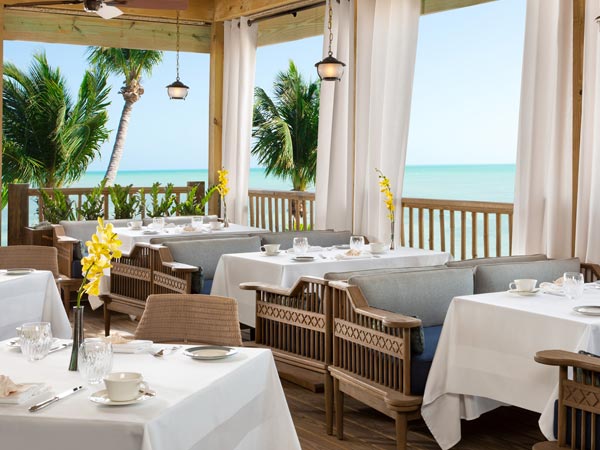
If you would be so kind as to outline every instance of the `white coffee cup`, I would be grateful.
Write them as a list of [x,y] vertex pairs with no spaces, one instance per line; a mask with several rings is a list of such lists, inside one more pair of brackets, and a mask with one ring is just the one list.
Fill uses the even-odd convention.
[[222,224],[220,222],[216,221],[213,221],[209,222],[209,225],[212,230],[217,230],[221,228],[222,226]]
[[261,252],[265,253],[266,255],[273,256],[279,254],[279,252],[280,244],[266,244],[260,247]]
[[144,392],[148,390],[148,385],[143,380],[142,373],[128,372],[113,372],[104,377],[104,381],[109,399],[113,401],[128,401],[136,399],[140,396],[140,391]]
[[386,251],[389,247],[389,245],[385,243],[381,242],[372,242],[368,245],[370,246],[370,251],[373,253],[382,253]]
[[530,292],[534,290],[538,281],[534,279],[517,279],[509,284],[509,290],[515,290],[521,292]]
[[127,225],[130,229],[134,230],[138,230],[142,228],[143,222],[140,220],[135,220],[127,223]]

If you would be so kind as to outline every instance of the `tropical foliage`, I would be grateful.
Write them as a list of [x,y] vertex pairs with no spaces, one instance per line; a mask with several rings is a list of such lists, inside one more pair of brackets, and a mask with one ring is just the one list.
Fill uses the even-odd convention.
[[125,142],[131,117],[133,105],[140,99],[144,92],[141,82],[143,76],[150,76],[154,67],[161,63],[163,54],[159,51],[95,47],[90,47],[88,51],[88,61],[97,68],[124,78],[123,84],[119,92],[125,101],[118,128],[109,164],[105,176],[108,187],[113,184],[117,174],[119,165],[124,151]]
[[315,182],[316,172],[320,84],[315,81],[305,81],[291,60],[287,72],[278,73],[274,82],[272,99],[260,86],[255,89],[255,99],[252,136],[254,140],[252,154],[258,157],[258,162],[265,167],[267,175],[274,175],[280,178],[292,180],[294,190],[305,190],[309,184]]
[[78,209],[78,214],[85,220],[93,220],[103,216],[103,211],[104,207],[103,200],[103,192],[106,184],[106,180],[102,180],[98,186],[92,189]]
[[126,186],[122,186],[116,183],[114,186],[109,187],[109,193],[114,209],[114,219],[126,219],[135,217],[140,211],[140,196],[131,193],[132,184]]
[[205,212],[205,206],[212,196],[218,189],[218,185],[211,186],[202,198],[198,199],[197,192],[199,186],[196,185],[188,192],[186,200],[182,202],[178,202],[175,198],[175,207],[173,213],[183,216],[203,215]]
[[151,209],[146,207],[145,202],[144,205],[148,217],[161,217],[168,216],[175,204],[175,197],[173,193],[173,184],[169,182],[166,186],[164,195],[160,196],[160,188],[161,184],[159,182],[155,182],[152,186],[150,194],[151,205]]
[[108,138],[109,132],[106,126],[108,119],[106,109],[108,100],[107,74],[98,69],[85,71],[76,99],[72,98],[65,79],[59,69],[51,68],[43,52],[35,55],[27,73],[8,62],[4,64],[3,111],[3,156],[2,183],[27,182],[39,187],[60,187],[78,180],[85,172],[90,162],[98,155],[101,144]]
[[75,213],[73,207],[74,202],[67,197],[63,192],[58,189],[54,189],[52,195],[50,195],[44,191],[40,191],[41,202],[38,202],[38,213],[40,208],[41,208],[42,215],[46,221],[57,224],[62,220],[75,220]]

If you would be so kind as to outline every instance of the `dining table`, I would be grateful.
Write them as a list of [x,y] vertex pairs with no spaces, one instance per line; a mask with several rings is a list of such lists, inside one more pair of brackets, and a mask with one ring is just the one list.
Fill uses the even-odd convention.
[[347,249],[312,247],[306,255],[314,257],[310,260],[299,258],[293,252],[282,251],[272,257],[264,252],[225,254],[221,256],[216,269],[210,294],[235,298],[238,302],[238,311],[240,323],[255,327],[256,300],[254,291],[242,290],[239,285],[245,282],[259,282],[289,288],[302,276],[322,277],[329,272],[341,272],[371,269],[412,267],[442,265],[452,257],[448,252],[402,247],[378,254],[365,251],[356,256],[347,256]]
[[504,292],[460,296],[453,299],[448,310],[426,385],[421,412],[423,418],[441,448],[449,449],[461,440],[461,419],[473,420],[484,413],[503,405],[511,405],[540,413],[539,426],[546,438],[553,440],[554,403],[558,394],[558,368],[535,363],[534,356],[540,350],[559,349],[576,352],[582,350],[598,354],[600,350],[600,317],[576,312],[574,308],[582,306],[600,306],[600,284],[585,285],[582,298],[570,300],[556,291],[519,294]]
[[[237,353],[225,359],[205,361],[193,359],[183,354],[188,345],[173,352],[169,351],[159,358],[145,352],[134,354],[114,353],[112,371],[141,373],[153,396],[143,395],[131,404],[99,404],[91,400],[102,397],[103,384],[87,385],[79,372],[68,371],[70,352],[64,350],[50,354],[40,361],[30,362],[17,350],[9,348],[6,341],[0,343],[0,373],[8,376],[16,383],[44,383],[50,391],[20,404],[0,404],[0,447],[6,449],[117,450],[198,450],[215,449],[260,450],[301,449],[270,349],[237,348]],[[80,385],[85,389],[36,412],[29,412],[28,408],[39,401]]]
[[53,336],[60,338],[71,338],[72,332],[69,320],[61,299],[60,294],[51,271],[47,271],[28,269],[30,270],[12,271],[0,270],[0,340],[15,337],[16,332],[15,328],[27,322],[50,322]]
[[210,222],[206,224],[202,224],[194,228],[190,227],[188,232],[184,226],[171,224],[159,229],[153,228],[153,225],[145,226],[138,229],[133,229],[130,227],[116,227],[113,229],[118,235],[122,243],[121,250],[124,255],[128,255],[134,247],[136,243],[149,243],[153,238],[183,237],[187,236],[191,238],[198,236],[212,236],[217,237],[221,236],[225,237],[229,234],[255,234],[267,231],[261,228],[231,223],[226,227],[221,224],[221,228],[215,229],[211,228]]

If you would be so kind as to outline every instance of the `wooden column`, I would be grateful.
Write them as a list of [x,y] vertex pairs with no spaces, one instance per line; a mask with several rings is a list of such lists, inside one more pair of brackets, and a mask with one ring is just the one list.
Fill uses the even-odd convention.
[[[3,92],[3,62],[4,26],[4,8],[0,8],[0,76],[0,92]],[[3,102],[0,101],[0,194],[3,188],[2,181],[2,169],[3,145],[2,141],[3,131],[2,127],[3,125]],[[2,209],[0,205],[0,246],[2,241]]]
[[577,204],[579,173],[580,146],[582,119],[582,101],[583,79],[584,43],[585,19],[585,0],[573,0],[573,64],[572,68],[573,72],[572,87],[573,104],[572,119],[572,213],[571,254],[575,256],[575,240],[577,216]]
[[29,226],[29,198],[28,193],[30,184],[25,183],[21,184],[8,184],[8,237],[7,241],[9,245],[21,245],[25,243],[25,228]]
[[[212,24],[211,34],[210,57],[210,75],[209,98],[209,140],[208,163],[208,183],[209,187],[213,185],[218,181],[217,170],[220,170],[222,166],[222,131],[223,109],[223,78],[224,56],[224,22],[216,22]],[[209,214],[219,214],[219,196],[215,194],[209,203]]]

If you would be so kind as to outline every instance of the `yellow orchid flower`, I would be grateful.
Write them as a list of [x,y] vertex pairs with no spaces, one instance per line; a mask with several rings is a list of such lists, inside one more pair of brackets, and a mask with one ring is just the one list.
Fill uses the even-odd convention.
[[104,225],[102,218],[98,218],[98,225],[96,229],[96,233],[85,244],[88,250],[88,255],[81,260],[84,277],[81,287],[78,291],[77,302],[77,306],[80,307],[81,296],[85,293],[92,295],[99,295],[99,288],[101,279],[104,275],[104,271],[112,267],[111,260],[122,256],[120,248],[122,242],[118,239],[118,235],[113,230],[113,226],[111,223]]
[[395,216],[395,210],[394,199],[393,194],[391,190],[391,184],[389,178],[384,175],[380,169],[375,169],[378,175],[379,180],[380,192],[384,194],[384,202],[385,206],[388,211],[387,217],[390,221],[394,222]]

